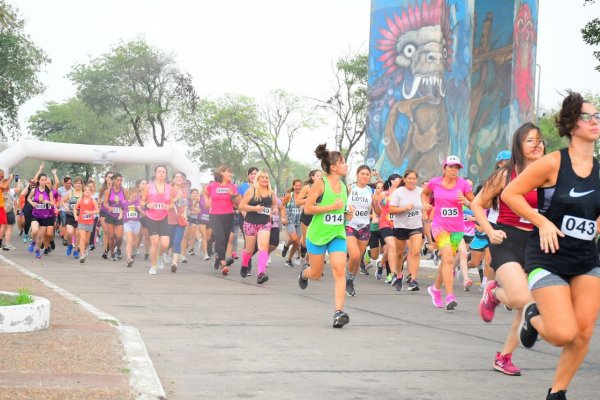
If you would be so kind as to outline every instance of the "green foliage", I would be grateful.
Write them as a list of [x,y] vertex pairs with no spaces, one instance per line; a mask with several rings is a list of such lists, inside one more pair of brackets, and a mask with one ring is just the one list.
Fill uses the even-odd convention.
[[0,0],[0,138],[6,139],[8,133],[14,138],[18,136],[17,130],[19,126],[18,119],[19,107],[32,97],[43,92],[45,88],[36,76],[43,66],[51,61],[44,52],[34,44],[24,32],[24,21],[19,18],[15,11],[2,0]]
[[[588,22],[581,30],[584,42],[589,45],[594,46],[598,46],[600,43],[600,18],[595,18]],[[600,63],[600,51],[593,51],[594,56]],[[595,3],[595,0],[584,0],[584,5],[590,4],[590,5]],[[596,70],[600,71],[600,64],[595,67]]]
[[34,302],[34,300],[30,293],[28,289],[22,288],[18,290],[18,291],[16,296],[12,295],[8,295],[0,294],[0,306],[12,306],[17,305],[30,304]]

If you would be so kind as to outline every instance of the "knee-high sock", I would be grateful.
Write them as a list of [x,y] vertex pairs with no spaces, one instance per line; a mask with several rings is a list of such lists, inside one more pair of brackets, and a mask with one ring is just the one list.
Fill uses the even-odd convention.
[[244,250],[242,250],[242,267],[248,267],[249,262],[252,256],[252,254],[250,253],[248,253]]
[[268,252],[263,250],[258,252],[258,272],[259,274],[267,272],[266,271],[268,260]]

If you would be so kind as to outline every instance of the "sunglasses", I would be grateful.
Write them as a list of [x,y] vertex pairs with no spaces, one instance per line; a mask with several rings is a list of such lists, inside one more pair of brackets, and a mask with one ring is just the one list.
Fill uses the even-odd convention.
[[600,122],[600,112],[598,112],[594,114],[582,112],[580,116],[581,120],[582,120],[585,122],[590,122],[593,117],[597,122]]

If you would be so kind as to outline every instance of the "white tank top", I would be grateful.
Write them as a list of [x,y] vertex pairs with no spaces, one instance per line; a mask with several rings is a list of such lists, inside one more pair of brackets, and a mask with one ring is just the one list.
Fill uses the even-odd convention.
[[370,225],[370,213],[372,202],[372,192],[371,188],[367,186],[363,188],[360,188],[353,184],[348,199],[348,204],[354,206],[354,214],[352,219],[346,225],[358,230]]

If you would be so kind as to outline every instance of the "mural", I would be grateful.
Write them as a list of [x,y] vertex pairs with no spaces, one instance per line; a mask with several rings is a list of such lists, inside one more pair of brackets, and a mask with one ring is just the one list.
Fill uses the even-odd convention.
[[532,119],[537,15],[537,1],[531,0],[372,0],[367,129],[367,164],[379,170],[384,177],[392,173],[403,173],[406,168],[414,169],[425,179],[440,174],[444,157],[454,153],[463,159],[467,174],[476,181],[484,179],[493,167],[493,160],[498,150],[506,148],[512,133],[521,123]]

